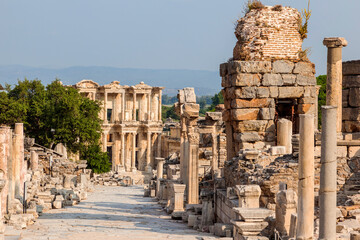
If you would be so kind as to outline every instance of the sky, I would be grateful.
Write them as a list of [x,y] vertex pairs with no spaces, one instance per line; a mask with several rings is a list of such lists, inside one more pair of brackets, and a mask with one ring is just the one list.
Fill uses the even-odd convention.
[[[234,23],[243,13],[244,0],[55,0],[0,0],[0,65],[22,65],[34,67],[61,68],[76,66],[107,66],[125,68],[169,69],[186,69],[218,71],[219,64],[231,57],[236,41],[234,34]],[[310,60],[316,64],[317,74],[326,74],[326,48],[322,43],[323,38],[337,36],[346,38],[350,44],[343,50],[343,60],[354,60],[360,58],[360,33],[358,29],[360,21],[360,0],[312,0],[310,6],[312,13],[310,21],[308,38],[304,43],[304,48],[311,47]],[[302,9],[307,7],[307,0],[263,0],[264,5],[273,5],[280,4]]]

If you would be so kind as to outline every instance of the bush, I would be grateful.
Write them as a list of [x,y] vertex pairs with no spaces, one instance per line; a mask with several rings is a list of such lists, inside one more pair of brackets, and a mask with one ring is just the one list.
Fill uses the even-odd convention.
[[98,145],[91,145],[86,147],[86,149],[81,152],[81,159],[87,160],[88,168],[92,169],[94,173],[100,173],[109,172],[111,169],[111,165],[109,161],[109,157],[107,153],[106,152],[102,152],[100,146]]

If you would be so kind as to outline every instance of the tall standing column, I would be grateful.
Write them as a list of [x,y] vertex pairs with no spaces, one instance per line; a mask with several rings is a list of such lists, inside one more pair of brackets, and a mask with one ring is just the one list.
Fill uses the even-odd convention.
[[105,131],[101,134],[103,134],[102,140],[102,144],[103,152],[107,152],[107,138],[108,132]]
[[147,120],[150,121],[151,121],[151,91],[148,95],[148,102],[147,106],[148,112],[147,110],[148,115]]
[[327,75],[326,98],[326,105],[331,106],[337,106],[337,123],[336,128],[338,133],[342,131],[342,48],[347,46],[347,42],[344,38],[336,37],[331,38],[325,38],[322,43],[328,48],[327,65]]
[[190,133],[188,134],[189,140],[189,146],[188,159],[187,157],[188,162],[187,167],[188,167],[187,172],[188,170],[187,179],[187,189],[188,204],[198,204],[199,200],[199,185],[198,170],[199,148],[199,134],[195,132],[194,131],[193,127],[192,126]]
[[120,105],[119,107],[120,103],[120,95],[118,92],[116,95],[114,110],[114,121],[117,122],[119,121],[119,111]]
[[161,105],[162,101],[162,94],[160,89],[159,94],[158,109],[158,119],[156,120],[161,121],[162,119],[162,103]]
[[157,150],[156,157],[161,157],[162,153],[161,155],[161,147],[162,143],[161,139],[162,139],[161,133],[157,133]]
[[133,121],[137,121],[136,116],[136,94],[134,91],[133,96]]
[[124,121],[125,121],[125,115],[126,107],[125,92],[123,92],[122,95],[121,107],[122,109],[121,116],[121,120]]
[[103,115],[104,119],[104,124],[107,124],[108,123],[107,114],[107,93],[108,92],[104,91],[104,117]]
[[136,171],[136,167],[135,163],[136,161],[136,133],[132,133],[132,156],[131,167],[131,171],[134,172]]
[[334,240],[336,239],[336,202],[337,180],[337,134],[336,130],[337,118],[336,119],[337,109],[335,106],[322,106],[322,124],[321,147],[321,160],[320,183],[320,218],[319,239]]
[[218,169],[218,144],[216,131],[216,127],[214,125],[214,128],[212,136],[212,167],[213,175]]
[[150,172],[152,169],[150,163],[151,165],[151,132],[147,132],[147,143],[146,160],[146,164],[145,171]]
[[13,163],[15,178],[15,195],[16,197],[21,196],[21,192],[22,186],[21,182],[22,168],[22,164],[24,160],[23,143],[24,145],[23,125],[23,123],[16,123],[15,125],[13,155]]
[[314,225],[314,116],[311,114],[300,114],[300,146],[299,153],[298,194],[298,222],[297,226],[296,239],[306,240],[309,239],[313,239]]
[[117,170],[118,160],[119,159],[118,152],[117,138],[117,134],[115,132],[113,135],[113,141],[114,143],[112,147],[112,171],[116,171]]
[[123,169],[124,169],[125,163],[125,134],[123,133],[121,133],[121,149],[120,164],[120,168]]
[[277,123],[277,145],[280,146],[285,146],[286,154],[291,154],[292,152],[292,122],[286,119],[280,119]]

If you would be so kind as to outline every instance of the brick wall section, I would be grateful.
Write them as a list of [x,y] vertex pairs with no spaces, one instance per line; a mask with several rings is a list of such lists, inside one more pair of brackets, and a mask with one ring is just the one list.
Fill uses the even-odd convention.
[[228,159],[230,159],[241,149],[261,149],[268,145],[274,145],[276,141],[276,131],[275,127],[276,115],[276,104],[277,100],[286,99],[292,99],[296,104],[297,111],[294,115],[309,113],[314,114],[316,122],[317,116],[317,91],[314,64],[307,62],[293,62],[285,60],[279,60],[275,61],[231,61],[220,65],[220,74],[222,78],[222,83],[225,107],[226,109],[223,115],[223,119],[226,125],[227,147]]
[[360,132],[360,60],[356,60],[358,61],[353,61],[343,62],[343,111],[342,115],[343,121],[343,132],[351,133],[354,132]]
[[235,34],[238,41],[234,49],[233,56],[233,60],[268,60],[279,59],[300,60],[298,54],[302,46],[302,40],[298,31],[298,21],[300,14],[296,9],[287,7],[282,7],[280,11],[273,10],[273,7],[266,7],[262,9],[254,9],[252,10],[239,20],[235,30]]

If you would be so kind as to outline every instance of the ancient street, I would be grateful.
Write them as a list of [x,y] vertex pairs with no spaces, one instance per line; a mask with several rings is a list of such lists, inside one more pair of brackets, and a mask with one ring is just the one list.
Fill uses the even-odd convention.
[[180,221],[170,220],[170,216],[165,213],[161,207],[152,198],[143,198],[143,190],[140,186],[132,187],[111,187],[97,186],[95,192],[89,194],[88,200],[82,202],[78,205],[61,209],[54,209],[44,214],[37,220],[35,224],[30,226],[25,230],[7,230],[5,236],[5,240],[19,239],[20,235],[22,240],[65,240],[69,239],[74,240],[99,240],[140,239],[202,239],[201,236],[210,236],[209,234],[201,233],[190,228],[184,223]]

